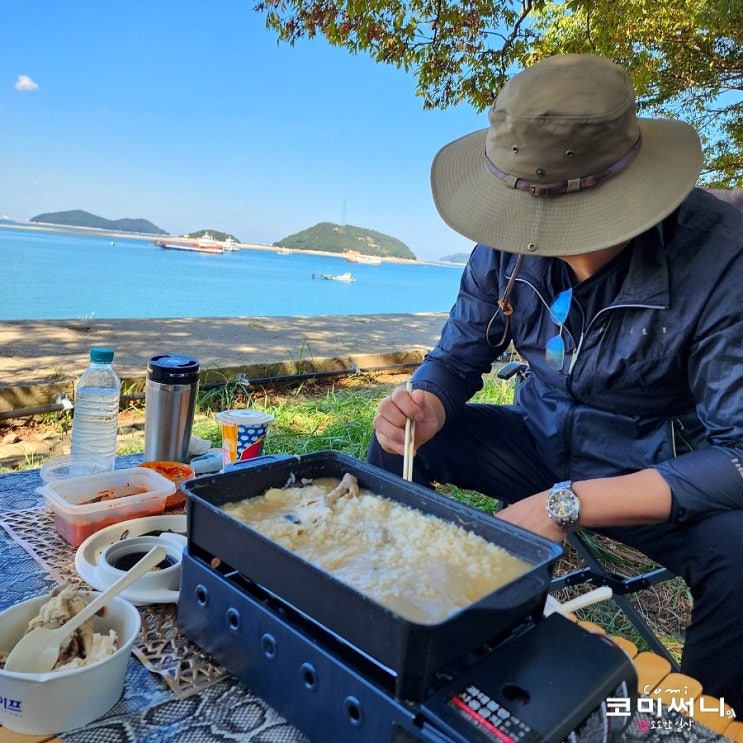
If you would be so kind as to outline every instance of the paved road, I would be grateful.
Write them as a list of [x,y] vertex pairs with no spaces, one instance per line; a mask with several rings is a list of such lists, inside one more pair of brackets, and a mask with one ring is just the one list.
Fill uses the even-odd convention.
[[177,354],[195,357],[214,380],[222,370],[231,374],[242,371],[252,378],[316,370],[349,368],[354,364],[362,368],[419,360],[436,343],[446,317],[443,313],[419,313],[364,316],[197,318],[130,320],[89,320],[0,322],[0,412],[39,405],[57,390],[68,390],[87,365],[89,348],[98,344],[115,348],[115,367],[123,380],[143,384],[149,357],[158,354]]

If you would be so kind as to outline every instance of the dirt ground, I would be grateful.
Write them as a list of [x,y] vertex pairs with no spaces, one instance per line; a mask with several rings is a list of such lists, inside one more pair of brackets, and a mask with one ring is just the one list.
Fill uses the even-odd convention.
[[[28,469],[39,466],[48,457],[69,454],[72,414],[55,414],[44,419],[36,418],[23,418],[0,420],[0,472]],[[143,404],[140,408],[123,409],[119,415],[119,429],[118,450],[129,452],[144,451],[144,429],[145,413]],[[371,380],[366,376],[356,377],[338,378],[332,382],[307,382],[303,387],[307,394],[322,394],[331,384],[337,387],[348,388],[360,385],[368,386]],[[407,375],[389,372],[379,372],[374,375],[372,384],[401,384],[408,379]],[[270,397],[277,390],[265,390]]]
[[[60,420],[51,422],[28,419],[0,420],[0,472],[27,469],[40,466],[43,461],[49,457],[69,454],[71,427],[69,421]],[[138,446],[144,451],[144,408],[140,411],[127,410],[120,413],[119,422],[119,447],[124,447],[128,451],[136,451]]]
[[[60,418],[45,421],[26,419],[0,420],[0,472],[38,467],[48,457],[69,453],[71,422],[70,415],[66,421]],[[691,605],[688,595],[680,579],[675,579],[636,594],[640,601],[632,601],[653,627],[660,630],[660,635],[673,652],[679,653],[685,626],[689,621]],[[122,410],[120,414],[119,448],[131,452],[144,450],[144,407],[137,409]],[[630,549],[614,543],[610,548],[613,553],[614,568],[622,575],[635,575],[639,567],[634,563],[638,556]],[[600,624],[606,623],[617,634],[625,634],[628,628],[611,609],[606,617],[599,608],[595,618]],[[399,384],[404,382],[408,377],[394,374],[380,374],[375,382]],[[558,573],[576,567],[575,556],[568,552],[558,567]],[[335,382],[344,387],[368,383],[353,378]],[[318,385],[316,391],[320,391],[324,385]],[[562,599],[571,597],[566,594]]]

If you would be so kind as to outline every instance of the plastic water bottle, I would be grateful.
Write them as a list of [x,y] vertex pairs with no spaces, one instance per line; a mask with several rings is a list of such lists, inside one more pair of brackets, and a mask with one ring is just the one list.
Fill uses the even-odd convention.
[[95,347],[90,350],[90,365],[80,378],[77,384],[74,405],[71,446],[71,454],[79,454],[92,455],[110,464],[110,469],[114,469],[117,443],[120,390],[121,383],[112,365],[114,354],[113,348]]

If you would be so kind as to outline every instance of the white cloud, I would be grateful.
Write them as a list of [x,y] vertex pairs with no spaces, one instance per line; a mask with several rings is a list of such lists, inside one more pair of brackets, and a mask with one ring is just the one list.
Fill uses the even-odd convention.
[[20,74],[15,84],[15,90],[23,92],[33,91],[37,90],[39,86],[33,79],[26,75]]

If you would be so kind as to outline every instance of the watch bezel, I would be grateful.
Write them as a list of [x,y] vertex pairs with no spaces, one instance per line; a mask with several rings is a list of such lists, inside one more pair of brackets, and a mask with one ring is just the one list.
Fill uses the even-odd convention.
[[[580,502],[579,498],[572,487],[572,482],[564,482],[555,484],[548,494],[545,505],[549,517],[562,528],[570,531],[578,528],[580,515]],[[569,502],[572,507],[568,510],[564,509],[565,502]]]

